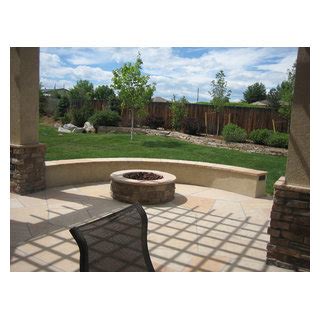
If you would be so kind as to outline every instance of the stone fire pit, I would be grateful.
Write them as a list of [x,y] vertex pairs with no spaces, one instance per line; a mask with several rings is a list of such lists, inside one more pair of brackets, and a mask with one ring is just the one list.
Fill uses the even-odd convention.
[[176,177],[174,175],[164,172],[152,170],[137,169],[133,170],[125,170],[113,172],[110,176],[111,180],[111,192],[114,199],[124,202],[131,203],[139,202],[141,204],[156,204],[168,202],[174,199]]

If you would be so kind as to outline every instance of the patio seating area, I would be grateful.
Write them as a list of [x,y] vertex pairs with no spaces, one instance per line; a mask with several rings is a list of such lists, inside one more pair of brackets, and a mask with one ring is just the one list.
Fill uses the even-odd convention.
[[[148,246],[152,262],[156,271],[280,271],[291,271],[286,269],[266,265],[266,248],[270,237],[267,233],[273,197],[255,198],[213,188],[182,184],[176,184],[176,192],[174,200],[165,204],[148,206],[144,206],[148,219]],[[69,231],[69,227],[115,211],[130,205],[111,199],[109,183],[93,183],[48,189],[25,196],[11,193],[11,271],[79,271],[79,251],[76,243]]]

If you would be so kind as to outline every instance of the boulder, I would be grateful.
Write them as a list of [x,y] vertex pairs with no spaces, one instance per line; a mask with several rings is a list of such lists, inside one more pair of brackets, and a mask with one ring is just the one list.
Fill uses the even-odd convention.
[[78,127],[70,123],[67,124],[65,124],[64,123],[63,128],[71,131],[76,128]]
[[95,133],[95,129],[93,125],[89,122],[85,122],[83,129],[87,132],[91,132]]
[[80,133],[84,132],[84,128],[76,127],[72,130],[72,133]]
[[58,130],[58,132],[63,133],[71,133],[71,130],[66,129],[63,127],[59,127]]
[[98,126],[97,131],[99,133],[106,133],[108,131],[108,127],[106,126]]

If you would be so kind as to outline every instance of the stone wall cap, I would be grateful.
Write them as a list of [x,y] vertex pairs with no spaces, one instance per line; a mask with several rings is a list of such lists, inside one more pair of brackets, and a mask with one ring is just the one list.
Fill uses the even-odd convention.
[[277,190],[291,191],[303,193],[310,193],[310,187],[299,186],[297,185],[292,185],[286,184],[286,181],[284,176],[282,176],[275,182],[274,187]]
[[138,167],[139,163],[174,163],[183,164],[191,166],[199,167],[232,172],[236,173],[249,175],[258,177],[267,175],[267,171],[263,171],[246,168],[234,166],[219,164],[203,162],[196,161],[178,160],[167,159],[147,158],[86,158],[84,159],[76,159],[60,160],[46,161],[46,166],[57,166],[61,165],[89,163],[120,162],[136,162]]
[[[143,184],[144,185],[160,185],[172,183],[176,181],[176,176],[173,175],[169,173],[155,170],[143,169],[133,169],[131,170],[122,170],[114,172],[110,175],[111,180],[118,182],[127,183],[125,184],[139,185]],[[163,178],[155,180],[137,180],[124,177],[123,175],[127,173],[131,173],[132,172],[151,172],[158,175],[162,176]]]
[[43,143],[39,143],[37,144],[26,144],[22,145],[18,144],[10,144],[10,147],[15,148],[45,148],[46,146],[47,145]]

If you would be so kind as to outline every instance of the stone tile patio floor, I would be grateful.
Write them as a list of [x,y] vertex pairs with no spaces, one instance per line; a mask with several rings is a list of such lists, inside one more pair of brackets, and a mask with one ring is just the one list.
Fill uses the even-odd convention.
[[[145,207],[148,217],[148,245],[152,261],[156,271],[290,271],[265,264],[266,248],[269,238],[267,231],[272,203],[271,197],[257,199],[229,192],[211,188],[189,185],[177,184],[175,199],[167,204]],[[109,183],[95,183],[49,189],[26,196],[11,194],[11,271],[79,271],[79,250],[69,231],[70,226],[120,209],[129,205],[111,199]]]

